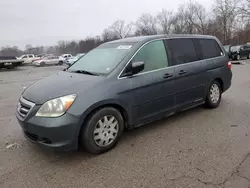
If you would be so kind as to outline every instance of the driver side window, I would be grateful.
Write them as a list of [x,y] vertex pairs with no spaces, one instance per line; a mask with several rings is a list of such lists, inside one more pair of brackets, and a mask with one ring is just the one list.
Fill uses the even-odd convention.
[[161,40],[156,40],[158,41],[154,41],[147,44],[143,47],[140,50],[134,57],[132,60],[132,62],[136,62],[143,61],[144,63],[144,70],[140,72],[146,72],[159,69],[164,68],[168,66],[168,60],[165,48],[164,42]]

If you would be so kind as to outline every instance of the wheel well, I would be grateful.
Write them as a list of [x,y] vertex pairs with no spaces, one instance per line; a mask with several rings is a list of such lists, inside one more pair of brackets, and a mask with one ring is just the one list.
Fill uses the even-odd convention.
[[104,105],[98,106],[98,107],[94,109],[90,112],[87,115],[83,123],[85,123],[91,115],[92,115],[97,111],[103,108],[108,107],[112,107],[118,110],[121,114],[124,120],[124,124],[126,129],[128,125],[128,115],[126,110],[121,106],[117,104],[106,104]]
[[223,82],[221,78],[217,78],[214,80],[218,81],[221,87],[222,93],[224,90],[224,86]]

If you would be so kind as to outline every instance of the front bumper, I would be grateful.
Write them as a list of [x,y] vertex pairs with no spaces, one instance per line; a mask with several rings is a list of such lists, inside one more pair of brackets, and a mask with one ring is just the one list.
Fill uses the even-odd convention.
[[40,106],[36,106],[32,107],[26,117],[21,116],[17,109],[16,116],[18,121],[21,127],[26,138],[32,142],[37,143],[47,148],[50,148],[58,152],[63,151],[77,150],[78,146],[78,138],[81,126],[79,118],[67,113],[60,117],[56,118],[52,118],[36,117],[35,114]]

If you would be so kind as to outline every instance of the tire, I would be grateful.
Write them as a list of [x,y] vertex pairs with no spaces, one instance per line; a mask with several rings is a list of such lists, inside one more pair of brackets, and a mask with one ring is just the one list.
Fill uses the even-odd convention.
[[250,59],[250,54],[248,54],[247,59]]
[[217,108],[219,105],[221,101],[222,90],[221,87],[220,83],[218,81],[214,80],[211,84],[207,92],[207,94],[205,102],[206,107],[211,108]]
[[106,107],[97,111],[88,118],[87,122],[83,126],[80,135],[80,143],[86,151],[94,154],[98,154],[109,151],[111,149],[116,145],[124,129],[124,122],[123,118],[121,114],[117,109],[110,107]]
[[63,65],[63,61],[59,61],[58,64],[59,65]]
[[41,67],[45,66],[45,62],[41,62],[40,65]]

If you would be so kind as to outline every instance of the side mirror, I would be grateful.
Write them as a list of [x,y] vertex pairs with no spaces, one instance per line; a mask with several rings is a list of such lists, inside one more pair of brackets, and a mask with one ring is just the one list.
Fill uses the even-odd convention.
[[131,76],[140,72],[144,69],[144,63],[143,61],[139,61],[137,62],[133,62],[129,64],[126,68],[124,74],[123,72],[123,76]]

